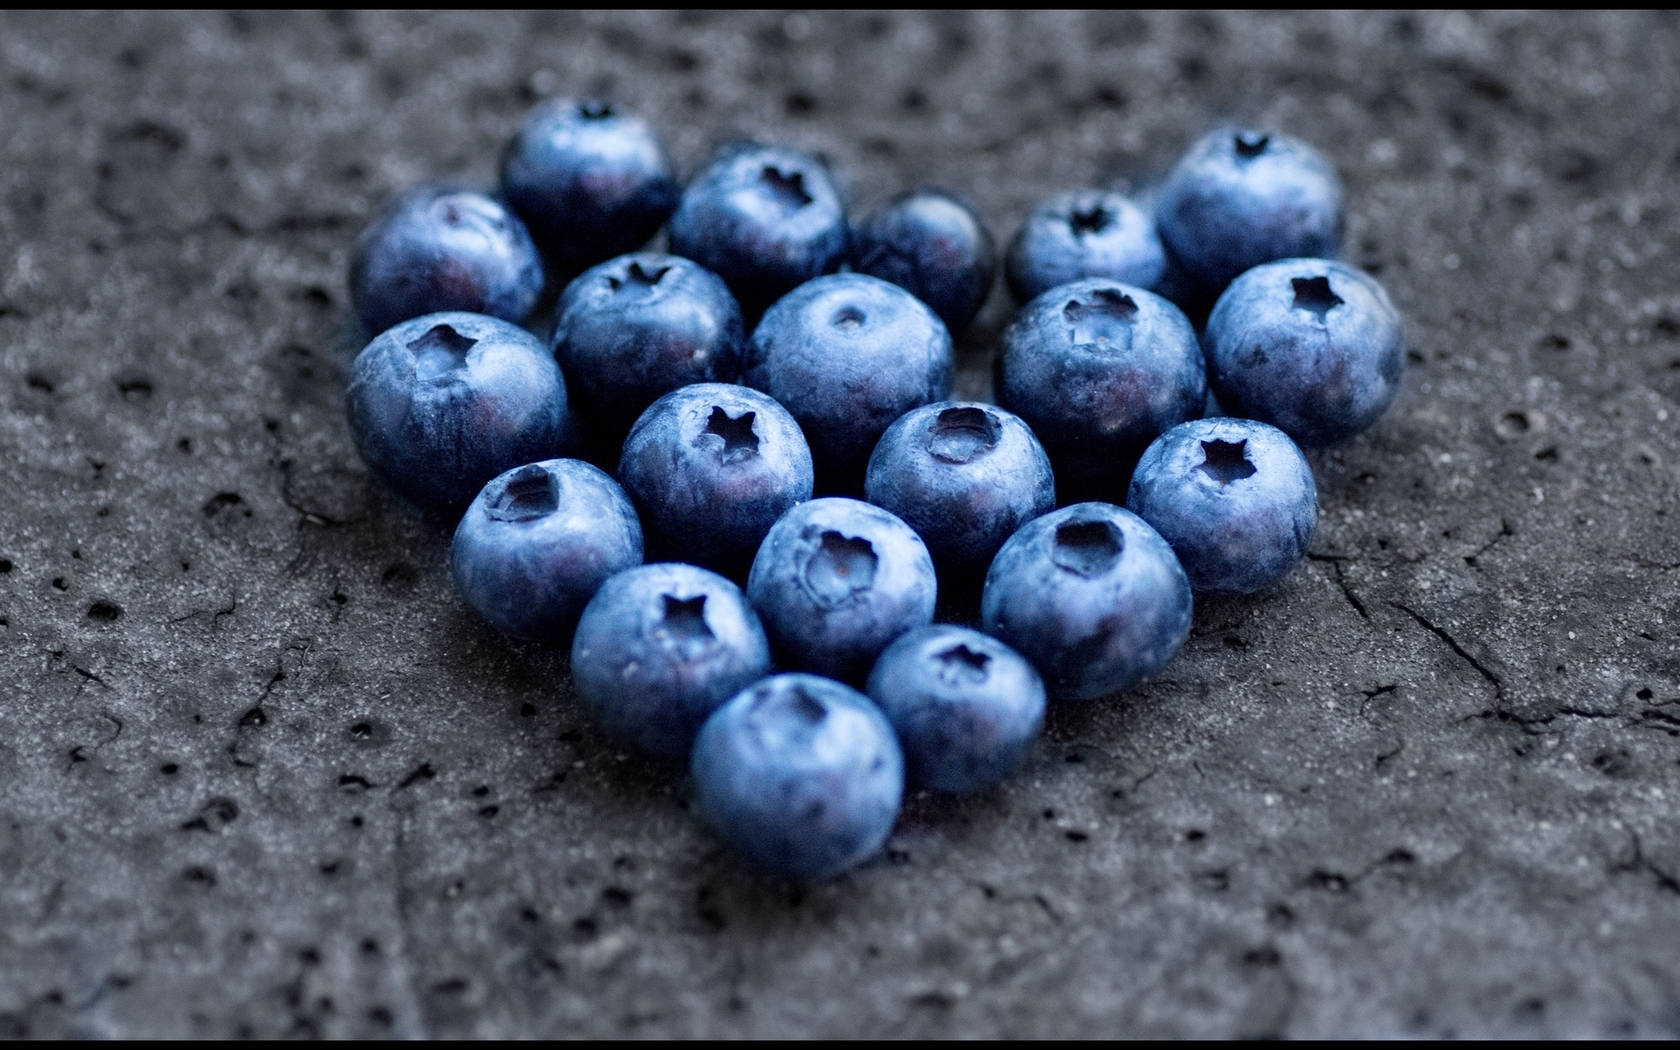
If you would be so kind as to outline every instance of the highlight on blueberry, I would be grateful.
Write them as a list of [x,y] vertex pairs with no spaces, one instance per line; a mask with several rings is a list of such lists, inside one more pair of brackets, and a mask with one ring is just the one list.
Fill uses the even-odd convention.
[[1089,189],[1057,194],[1035,207],[1011,240],[1006,257],[1006,277],[1013,297],[1022,304],[1057,286],[1085,278],[1100,277],[1159,292],[1167,261],[1153,218],[1121,193]]
[[703,725],[693,748],[691,767],[697,810],[713,832],[759,868],[797,880],[811,881],[832,877],[860,864],[879,851],[897,818],[904,789],[904,760],[890,723],[872,701],[849,686],[811,674],[778,674],[747,688],[719,708]]
[[725,146],[690,180],[668,225],[671,252],[690,258],[721,277],[748,311],[758,311],[806,281],[839,268],[849,248],[845,204],[825,165],[812,155],[787,147],[740,142]]
[[347,407],[352,435],[363,460],[384,483],[412,502],[435,509],[455,509],[467,503],[491,477],[514,466],[562,453],[572,434],[566,389],[560,369],[535,336],[508,322],[476,313],[441,313],[408,320],[380,334],[363,349],[352,364]]
[[472,502],[455,530],[451,548],[452,572],[462,600],[499,630],[519,640],[567,644],[582,612],[599,587],[614,574],[641,563],[643,555],[642,532],[633,507],[613,478],[589,463],[568,459],[552,459],[515,468],[492,479]]
[[1162,434],[1146,451],[1133,475],[1127,507],[1148,522],[1172,546],[1193,588],[1197,590],[1251,592],[1267,587],[1283,577],[1305,555],[1317,522],[1316,485],[1305,457],[1284,432],[1266,423],[1240,418],[1217,418],[1186,422]]
[[934,566],[924,543],[910,527],[886,510],[857,500],[833,497],[798,504],[772,526],[752,564],[746,590],[784,664],[846,681],[862,681],[882,650],[903,632],[932,622],[937,588]]
[[1139,516],[1116,506],[1088,501],[1031,520],[1002,546],[988,573],[981,603],[982,628],[1028,658],[1042,675],[1053,699],[1094,699],[1126,690],[1161,670],[1187,639],[1191,622],[1192,598],[1188,579],[1168,543]]
[[1322,154],[1301,140],[1273,131],[1249,128],[1223,128],[1195,142],[1166,179],[1156,205],[1156,220],[1164,246],[1187,273],[1214,295],[1247,269],[1275,260],[1298,257],[1332,257],[1338,252],[1344,226],[1343,189],[1334,168]]
[[686,758],[702,723],[719,705],[770,672],[770,650],[762,626],[738,586],[718,575],[692,565],[664,563],[633,567],[608,578],[584,609],[571,648],[571,670],[581,703],[610,735],[636,748],[660,756]]
[[923,187],[894,196],[870,212],[852,231],[852,261],[855,270],[902,286],[935,311],[953,334],[965,329],[985,302],[995,277],[996,252],[993,240],[972,205],[945,190]]
[[567,287],[558,305],[552,345],[581,413],[615,451],[633,420],[658,397],[685,385],[738,379],[745,333],[741,310],[722,280],[689,259],[660,253],[633,253],[610,260],[585,271]]
[[735,578],[743,578],[771,526],[793,506],[812,497],[813,459],[796,420],[771,397],[751,388],[720,383],[684,386],[659,399],[640,416],[624,443],[617,476],[642,514],[651,547],[662,557],[692,562]]
[[999,547],[1025,522],[1055,507],[1055,484],[1049,459],[1026,423],[1017,415],[999,407],[976,402],[943,401],[912,410],[888,427],[870,458],[865,479],[865,498],[902,518],[923,539],[946,584],[978,583]]
[[1203,335],[1212,389],[1227,412],[1271,423],[1305,446],[1323,446],[1345,441],[1370,427],[1397,396],[1405,359],[1403,324],[1387,293],[1375,279],[1348,264],[1326,259],[1288,259],[1253,268],[1233,282],[1216,304]]
[[884,651],[869,676],[867,692],[888,717],[902,747],[911,782],[937,790],[963,793],[979,791],[997,784],[1015,770],[1042,729],[1046,702],[1045,687],[1039,675],[1023,657],[995,638],[966,627],[940,623],[905,633]]
[[377,333],[415,317],[438,312],[459,311],[481,313],[515,323],[523,322],[534,308],[544,285],[544,270],[536,248],[523,222],[497,198],[453,183],[430,183],[412,188],[387,204],[360,234],[353,249],[349,285],[355,312],[365,334]]
[[601,99],[551,99],[532,108],[506,149],[501,164],[501,185],[510,205],[528,225],[532,238],[560,274],[568,275],[600,261],[637,249],[653,236],[675,208],[680,189],[661,138],[646,120]]
[[999,402],[1025,420],[1049,454],[1063,498],[1090,496],[1122,497],[1130,467],[1157,434],[1203,412],[1207,383],[1203,353],[1191,323],[1173,303],[1145,289],[1104,278],[1088,278],[1051,289],[1027,304],[1005,334],[997,365]]
[[748,344],[743,382],[772,396],[795,416],[809,441],[823,491],[855,491],[862,481],[867,459],[886,428],[908,410],[949,396],[953,365],[953,345],[948,329],[931,309],[899,286],[862,274],[837,274],[809,281],[775,303],[755,328]]

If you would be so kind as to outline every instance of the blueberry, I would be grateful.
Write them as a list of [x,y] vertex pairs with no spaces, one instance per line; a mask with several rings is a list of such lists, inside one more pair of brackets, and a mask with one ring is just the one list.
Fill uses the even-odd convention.
[[536,338],[510,322],[472,313],[439,313],[408,320],[379,335],[354,359],[348,393],[349,419],[354,440],[365,462],[381,480],[414,503],[438,509],[458,508],[472,499],[489,479],[511,467],[552,456],[562,451],[571,435],[567,393],[560,369]]
[[780,654],[789,665],[844,680],[862,681],[880,652],[903,632],[932,622],[936,598],[936,576],[926,546],[911,528],[889,512],[851,498],[822,498],[797,505],[773,525],[753,561],[746,592]]
[[608,474],[579,460],[554,459],[514,468],[490,480],[469,507],[455,531],[451,551],[453,574],[458,589],[466,603],[502,632],[518,639],[556,644],[567,642],[586,604],[608,577],[642,562],[642,532],[631,503]]
[[771,397],[750,388],[714,383],[683,387],[657,400],[637,421],[623,447],[617,475],[644,517],[651,545],[663,555],[680,558],[732,576],[743,577],[770,527],[789,509],[812,495],[813,471],[810,451],[795,419]]
[[723,149],[691,180],[668,224],[671,251],[695,260],[724,279],[745,308],[756,312],[809,279],[834,271],[847,256],[847,225],[844,203],[825,166],[814,157],[794,149],[739,142]]
[[824,489],[855,490],[870,452],[888,426],[908,410],[949,396],[954,351],[948,330],[931,309],[902,288],[863,274],[839,274],[811,280],[784,297],[767,311],[749,339],[743,382],[772,396],[792,412],[808,438]]
[[865,483],[866,499],[904,519],[924,541],[946,585],[973,577],[976,585],[999,548],[1023,523],[1054,508],[1055,486],[1049,459],[1025,422],[1005,409],[974,402],[944,401],[914,409],[889,426],[870,458]]
[[1161,670],[1188,637],[1193,603],[1188,579],[1169,545],[1143,520],[1129,511],[1104,503],[1080,503],[1032,520],[1006,542],[994,560],[986,580],[981,606],[982,628],[1026,656],[1045,678],[1052,699],[1092,699],[1123,691]]
[[1034,207],[1008,247],[1005,276],[1016,302],[1025,303],[1056,286],[1086,278],[1101,277],[1158,292],[1167,260],[1152,217],[1124,196],[1114,192],[1090,189],[1060,194]]
[[852,257],[855,270],[902,286],[934,310],[953,334],[966,328],[985,302],[993,282],[996,260],[995,244],[973,207],[957,197],[940,189],[922,188],[898,195],[879,206],[852,230]]
[[1042,679],[1024,658],[998,640],[974,630],[952,625],[934,625],[905,633],[883,652],[869,677],[867,692],[889,718],[903,751],[912,782],[941,791],[966,793],[984,790],[1003,780],[1017,767],[1042,728],[1047,697]]
[[809,674],[783,674],[762,680],[731,699],[707,720],[696,739],[691,766],[698,812],[719,837],[761,868],[805,882],[834,876],[866,860],[883,845],[897,817],[903,794],[904,759],[885,716],[864,695],[839,683]]
[[1404,335],[1400,317],[1383,288],[1372,277],[1346,264],[1322,259],[1290,259],[1253,268],[1233,282],[1216,304],[1204,334],[1210,380],[1218,400],[1228,413],[1272,423],[1302,445],[1321,446],[1341,442],[1370,427],[1397,395],[1404,362]]
[[1328,160],[1307,144],[1290,136],[1248,129],[1223,129],[1198,140],[1170,173],[1157,200],[1156,218],[1163,244],[1189,274],[1215,292],[1252,267],[1280,258],[1333,256],[1337,252],[1343,229],[1343,195],[1340,181]]
[[351,260],[350,287],[354,308],[364,333],[378,333],[408,319],[452,310],[480,313],[517,323],[529,316],[543,288],[544,272],[537,250],[523,223],[496,198],[453,184],[425,184],[400,195],[384,208],[358,237]]
[[745,334],[740,308],[721,279],[689,260],[677,256],[641,253],[624,255],[586,271],[568,286],[558,305],[553,347],[581,413],[591,418],[590,430],[606,431],[615,454],[630,424],[658,397],[681,386],[717,381],[732,382],[738,377]]
[[1148,522],[1173,548],[1193,588],[1198,590],[1250,592],[1266,587],[1286,574],[1307,551],[1317,519],[1316,488],[1308,463],[1288,436],[1273,426],[1249,419],[1221,418],[1186,422],[1164,433],[1146,450],[1132,478],[1127,507]]
[[700,725],[716,708],[743,689],[770,673],[770,652],[763,628],[738,586],[720,576],[689,564],[643,565],[615,574],[601,586],[584,610],[572,644],[571,667],[579,699],[610,735],[642,750],[661,756],[687,758]]
[[1005,334],[997,368],[999,401],[1027,421],[1049,453],[1064,500],[1075,494],[1121,497],[1129,468],[1151,440],[1167,428],[1200,415],[1207,395],[1204,359],[1192,325],[1174,305],[1152,292],[1104,278],[1090,278],[1053,288],[1027,304]]
[[526,222],[536,243],[564,274],[639,248],[655,234],[675,207],[680,190],[663,143],[648,121],[599,100],[553,99],[533,107],[505,151],[501,165],[501,185],[510,204]]

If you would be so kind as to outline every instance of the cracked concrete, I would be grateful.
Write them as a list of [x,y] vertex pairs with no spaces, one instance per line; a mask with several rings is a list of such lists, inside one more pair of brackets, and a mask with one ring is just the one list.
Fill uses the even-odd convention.
[[[0,1035],[111,1037],[324,1036],[1672,1036],[1680,1033],[1680,841],[1672,816],[1680,769],[1680,542],[1680,209],[1674,201],[1680,19],[1669,13],[1189,13],[711,14],[6,14],[0,38],[0,246]],[[449,526],[404,508],[369,478],[348,440],[342,394],[355,344],[343,282],[353,235],[382,200],[423,177],[491,178],[502,141],[540,96],[604,93],[653,118],[687,171],[719,140],[746,131],[824,152],[859,209],[923,179],[965,192],[1002,240],[1044,193],[1094,183],[1144,192],[1198,132],[1231,113],[1278,124],[1327,150],[1349,187],[1348,257],[1383,280],[1409,324],[1408,372],[1399,402],[1370,434],[1312,457],[1323,509],[1310,560],[1267,594],[1199,600],[1191,642],[1158,680],[1114,701],[1058,707],[1020,776],[974,799],[912,795],[883,857],[838,881],[799,890],[747,872],[695,823],[680,771],[617,752],[581,716],[561,655],[505,643],[454,599],[445,558]],[[983,397],[1009,304],[1000,288],[960,347],[959,395]]]

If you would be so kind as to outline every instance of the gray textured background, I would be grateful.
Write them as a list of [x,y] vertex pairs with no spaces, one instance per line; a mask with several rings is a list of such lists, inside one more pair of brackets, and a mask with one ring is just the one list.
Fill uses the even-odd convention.
[[[1675,485],[1680,474],[1679,21],[1672,15],[418,15],[11,15],[0,24],[0,1035],[1014,1035],[1680,1035],[1680,664]],[[1263,118],[1326,149],[1350,189],[1349,257],[1383,279],[1410,322],[1410,366],[1401,399],[1372,433],[1314,459],[1323,511],[1312,559],[1265,596],[1200,602],[1194,637],[1161,680],[1120,700],[1058,709],[1029,765],[1005,787],[971,800],[913,796],[882,860],[804,893],[747,872],[696,824],[679,774],[614,751],[581,718],[558,656],[505,643],[457,603],[445,572],[446,534],[372,484],[350,445],[341,400],[351,345],[344,277],[352,237],[381,200],[432,174],[489,179],[501,144],[539,96],[599,92],[652,116],[688,171],[718,138],[745,130],[827,152],[857,208],[923,178],[970,193],[1001,238],[1047,192],[1100,181],[1140,190],[1220,115]],[[1009,312],[1000,289],[965,349],[965,393],[984,392],[986,356]]]

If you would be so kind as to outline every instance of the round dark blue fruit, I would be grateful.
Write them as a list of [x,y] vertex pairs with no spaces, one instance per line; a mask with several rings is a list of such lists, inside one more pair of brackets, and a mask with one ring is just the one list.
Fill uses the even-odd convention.
[[452,510],[470,502],[488,480],[513,466],[556,456],[572,437],[566,389],[559,366],[535,337],[512,323],[473,313],[441,313],[408,320],[379,335],[363,349],[352,364],[348,395],[349,421],[353,438],[364,461],[384,483],[417,505]]
[[965,329],[985,302],[993,282],[997,259],[994,241],[972,206],[954,195],[935,188],[921,188],[898,195],[871,211],[852,231],[852,257],[854,269],[905,288],[936,312],[953,334]]
[[480,313],[517,323],[527,319],[543,289],[544,271],[539,254],[523,222],[497,198],[454,184],[424,184],[405,192],[388,204],[361,233],[352,252],[350,288],[354,309],[364,334],[375,334],[414,317],[450,310]]
[[451,549],[453,576],[462,599],[496,628],[517,639],[560,645],[568,643],[582,611],[601,585],[614,574],[642,563],[642,533],[632,505],[612,478],[594,466],[578,460],[554,459],[514,468],[492,479],[468,508],[455,531]]
[[584,609],[571,649],[571,670],[580,701],[611,736],[641,750],[666,757],[687,758],[699,728],[712,711],[740,691],[770,673],[770,650],[763,628],[740,589],[726,578],[689,564],[661,563],[630,568],[607,579]]
[[570,274],[603,260],[637,249],[651,239],[676,206],[680,190],[662,140],[647,121],[601,100],[555,99],[534,106],[504,153],[500,177],[507,200],[528,225],[534,240],[560,274]]
[[668,225],[671,251],[695,260],[724,279],[746,310],[758,312],[805,281],[836,270],[846,257],[848,242],[845,203],[822,161],[795,149],[745,142],[724,147],[690,180]]

